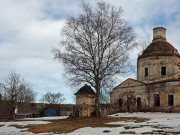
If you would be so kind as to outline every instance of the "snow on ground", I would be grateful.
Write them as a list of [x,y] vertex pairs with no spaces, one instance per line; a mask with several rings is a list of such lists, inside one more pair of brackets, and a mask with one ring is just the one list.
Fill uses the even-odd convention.
[[[30,125],[46,124],[50,123],[50,122],[46,120],[53,120],[64,119],[68,117],[66,116],[61,116],[57,117],[48,117],[32,118],[26,118],[21,120],[25,120],[24,121],[8,122],[0,122],[0,125],[4,125],[2,126],[0,126],[0,135],[33,135],[33,133],[30,133],[26,131],[27,129],[28,128],[19,129],[12,126],[10,125],[15,125],[24,126],[28,125],[32,124]],[[21,132],[22,131],[24,132]]]
[[25,118],[22,120],[32,120],[36,121],[45,120],[45,121],[50,120],[54,120],[65,119],[69,116],[59,116],[61,117],[57,116],[59,117],[46,117],[32,118]]
[[93,128],[89,127],[83,128],[76,130],[75,131],[64,135],[107,135],[132,134],[132,133],[137,134],[161,134],[180,134],[180,113],[144,113],[138,112],[140,113],[120,113],[112,115],[110,116],[115,117],[131,117],[146,118],[151,119],[144,122],[141,122],[139,123],[133,120],[123,121],[106,123],[109,124],[113,124],[124,125],[120,127],[115,127],[111,128],[107,127],[99,128]]
[[34,125],[41,124],[47,124],[51,122],[45,121],[20,121],[16,122],[0,122],[0,125],[4,125],[0,127],[0,135],[24,135],[28,132],[19,133],[22,131],[26,131],[27,129],[28,128],[19,129],[12,126],[10,125],[14,125],[25,126],[30,124]]
[[[111,115],[113,117],[134,117],[149,118],[150,120],[146,122],[138,123],[139,125],[147,124],[150,125],[161,125],[170,127],[175,128],[177,128],[180,132],[180,113],[152,113],[146,112],[148,113],[122,113]],[[109,123],[112,124],[132,124],[131,122],[124,122],[126,123],[120,122],[116,122],[118,123]],[[134,123],[133,124],[138,124],[136,123],[132,122]]]
[[[103,127],[99,128],[101,127],[97,128],[87,127],[85,128],[83,128],[76,130],[75,131],[70,133],[64,134],[62,135],[118,135],[121,133],[119,132],[125,129],[122,127],[111,128],[107,127]],[[106,131],[111,131],[109,132],[104,132]]]
[[[117,127],[111,127],[113,128],[107,127],[96,127],[98,128],[87,127],[78,129],[73,132],[62,135],[107,135],[132,134],[132,133],[136,134],[140,134],[144,133],[149,134],[180,134],[180,113],[152,113],[146,112],[148,113],[120,113],[112,115],[110,116],[113,117],[137,117],[146,118],[150,119],[144,122],[137,122],[133,120],[115,122],[107,123],[108,124],[119,124],[123,126]],[[0,122],[0,125],[5,125],[0,127],[0,135],[33,135],[33,133],[30,133],[26,131],[27,129],[18,129],[14,127],[10,126],[11,125],[19,125],[24,126],[30,124],[45,124],[50,122],[44,120],[46,120],[63,119],[67,117],[42,117],[44,118],[23,119],[26,121],[10,122]],[[52,133],[46,133],[42,134],[42,133],[38,135],[52,135]],[[25,131],[26,132],[19,132],[21,131]]]

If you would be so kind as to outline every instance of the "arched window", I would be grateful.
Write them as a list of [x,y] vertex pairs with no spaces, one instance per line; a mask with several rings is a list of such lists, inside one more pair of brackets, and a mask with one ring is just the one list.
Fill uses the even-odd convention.
[[149,76],[148,75],[148,68],[144,68],[145,73],[145,77]]
[[169,106],[173,106],[174,104],[174,95],[168,95],[168,104]]
[[137,111],[140,111],[141,109],[141,98],[139,96],[137,99]]
[[159,94],[154,94],[154,105],[155,107],[159,107],[160,105],[160,98]]
[[137,106],[140,107],[141,107],[141,98],[139,96],[137,99]]
[[120,97],[119,102],[119,107],[122,107],[123,101]]
[[161,75],[166,75],[166,67],[164,66],[162,67],[161,68]]

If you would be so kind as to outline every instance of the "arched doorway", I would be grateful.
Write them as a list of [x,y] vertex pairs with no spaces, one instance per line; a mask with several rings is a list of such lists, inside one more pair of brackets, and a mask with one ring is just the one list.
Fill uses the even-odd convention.
[[140,111],[141,109],[141,98],[139,96],[137,99],[137,111]]
[[128,97],[127,100],[127,112],[130,112],[131,101],[131,97]]
[[119,101],[119,110],[122,111],[123,100],[120,98]]

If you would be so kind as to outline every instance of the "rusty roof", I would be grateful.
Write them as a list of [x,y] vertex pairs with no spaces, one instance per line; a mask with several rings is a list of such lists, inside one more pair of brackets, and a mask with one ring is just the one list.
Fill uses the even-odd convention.
[[142,55],[141,55],[137,58],[143,58],[153,56],[176,56],[180,57],[180,56],[177,50],[168,42],[164,40],[156,40],[158,41],[154,41],[143,51]]

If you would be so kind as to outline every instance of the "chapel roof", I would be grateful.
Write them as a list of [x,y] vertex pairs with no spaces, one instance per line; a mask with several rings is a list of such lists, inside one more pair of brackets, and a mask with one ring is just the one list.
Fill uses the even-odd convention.
[[78,90],[79,91],[75,93],[75,95],[82,94],[91,94],[95,95],[95,93],[91,87],[88,85],[86,84]]

